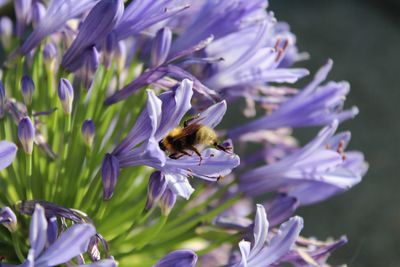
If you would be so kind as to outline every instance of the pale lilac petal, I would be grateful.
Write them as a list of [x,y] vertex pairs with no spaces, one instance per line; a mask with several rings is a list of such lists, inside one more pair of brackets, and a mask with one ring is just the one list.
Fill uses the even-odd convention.
[[295,197],[284,195],[286,194],[278,194],[277,196],[272,199],[272,201],[265,204],[264,205],[266,208],[267,214],[267,218],[271,226],[275,226],[280,224],[288,219],[292,215],[299,205],[299,201]]
[[162,107],[162,103],[160,99],[156,96],[153,90],[147,90],[148,99],[147,106],[147,111],[150,121],[152,129],[151,132],[150,136],[154,136],[161,122]]
[[268,266],[272,264],[276,263],[288,253],[291,249],[299,235],[299,234],[303,227],[303,218],[296,216],[281,225],[277,234],[273,237],[268,246],[263,249],[254,261],[251,261],[251,266]]
[[161,95],[162,105],[162,118],[158,129],[156,135],[156,139],[161,139],[171,130],[179,125],[182,119],[185,115],[191,108],[191,100],[193,93],[193,82],[185,78],[181,83],[179,87],[175,90],[174,99],[167,99],[170,101],[164,101]]
[[208,126],[208,127],[213,128],[218,125],[221,121],[226,112],[227,108],[227,104],[225,100],[222,101],[211,106],[201,113],[199,117],[192,121],[191,124],[193,123],[197,123]]
[[0,170],[1,170],[7,167],[12,163],[15,158],[17,150],[17,146],[14,144],[10,142],[6,141],[0,141]]
[[80,265],[76,265],[75,267],[116,267],[117,265],[116,261],[112,259],[106,259],[98,261],[97,261],[93,263]]
[[35,267],[39,267],[54,266],[60,264],[65,263],[75,257],[82,253],[86,252],[91,237],[95,235],[96,231],[94,227],[90,224],[75,224],[63,232],[60,236],[37,260],[36,258]]
[[267,237],[269,225],[267,218],[266,212],[263,206],[259,204],[257,204],[257,209],[254,224],[254,244],[251,251],[251,255],[257,255],[261,250],[265,244]]
[[165,173],[165,178],[167,181],[168,186],[172,192],[186,199],[189,199],[191,194],[195,191],[194,190],[191,186],[186,176],[177,174],[169,173]]
[[197,261],[197,256],[192,250],[184,249],[180,249],[182,250],[177,250],[170,253],[165,256],[154,265],[153,267],[194,267]]
[[247,241],[243,240],[239,242],[239,246],[241,254],[241,258],[242,256],[240,263],[236,264],[235,267],[245,267],[249,266],[247,264],[249,256],[251,252],[250,246],[251,248],[251,243]]
[[29,236],[29,240],[31,248],[34,250],[34,257],[36,258],[43,250],[45,246],[47,239],[47,226],[48,224],[46,219],[45,214],[44,208],[37,204],[31,220]]

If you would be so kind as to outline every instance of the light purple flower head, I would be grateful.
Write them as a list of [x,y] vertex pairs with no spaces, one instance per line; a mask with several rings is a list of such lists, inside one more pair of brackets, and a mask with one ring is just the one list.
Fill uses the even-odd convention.
[[[37,204],[31,219],[29,238],[30,249],[26,260],[22,266],[48,267],[66,263],[75,257],[86,252],[90,239],[97,233],[93,225],[85,223],[73,225],[59,235],[56,240],[48,245],[48,234],[49,224],[46,218],[44,208]],[[91,264],[85,265],[93,267],[97,266],[112,267],[116,266],[115,261],[108,259]],[[2,264],[5,267],[16,267],[16,265]]]
[[112,197],[117,181],[119,174],[120,165],[118,159],[114,155],[110,154],[106,154],[106,155],[103,160],[101,171],[102,175],[103,189],[103,197],[106,201]]
[[40,23],[44,17],[46,12],[46,8],[45,7],[41,2],[37,1],[32,4],[32,11],[31,9],[32,15],[32,24],[35,29]]
[[121,17],[124,10],[124,5],[122,0],[102,0],[92,9],[82,24],[80,28],[77,36],[64,55],[61,64],[70,71],[75,71],[83,65],[82,54],[89,48],[102,43],[107,35],[114,27],[118,22]]
[[194,267],[196,263],[198,258],[196,254],[192,250],[184,249],[180,249],[182,250],[177,250],[170,253],[165,256],[156,263],[153,267]]
[[230,266],[235,267],[262,267],[277,264],[283,260],[285,255],[290,252],[303,226],[303,219],[297,216],[290,219],[288,221],[281,225],[278,231],[267,244],[267,238],[269,227],[269,225],[264,207],[261,205],[257,205],[257,210],[254,225],[254,241],[253,245],[248,241],[243,240],[238,244],[241,252],[241,261]]
[[229,131],[228,135],[232,138],[236,139],[244,134],[265,129],[274,129],[288,127],[292,127],[323,126],[328,125],[335,120],[342,121],[352,118],[358,114],[358,109],[354,107],[348,110],[343,110],[343,106],[345,98],[349,91],[349,84],[346,82],[329,82],[323,85],[320,85],[326,78],[333,64],[332,60],[329,60],[326,65],[319,70],[312,81],[296,95],[284,103],[271,114],[252,121]]
[[316,138],[315,138],[305,146],[277,162],[264,166],[256,168],[244,174],[240,178],[240,184],[241,190],[250,195],[256,196],[267,192],[276,191],[284,193],[297,199],[301,205],[306,205],[321,201],[331,196],[345,191],[349,189],[360,182],[367,169],[362,154],[358,152],[346,154],[344,149],[350,139],[350,133],[346,132],[333,136],[339,123],[335,121],[320,131]]
[[17,21],[16,33],[18,37],[22,38],[25,30],[25,29],[31,18],[31,14],[30,14],[32,6],[32,0],[15,0],[14,3],[14,8]]
[[151,209],[154,205],[154,204],[158,202],[163,195],[167,187],[167,183],[165,179],[164,174],[159,171],[155,171],[150,175],[147,191],[147,195],[146,208],[147,210]]
[[[112,153],[118,160],[121,168],[138,165],[146,165],[159,170],[163,173],[170,189],[174,193],[187,199],[189,198],[194,189],[189,184],[187,177],[194,176],[210,181],[217,181],[219,177],[224,176],[230,173],[232,169],[239,165],[239,157],[233,154],[229,154],[223,151],[212,148],[207,148],[201,152],[202,160],[200,165],[198,156],[184,156],[178,159],[171,159],[159,148],[159,141],[173,129],[177,127],[186,113],[191,109],[191,100],[193,92],[192,87],[193,83],[185,78],[176,90],[163,93],[157,97],[152,90],[148,90],[148,96],[147,107],[139,116],[136,123],[125,139],[116,147]],[[211,106],[190,123],[198,123],[213,128],[221,121],[226,109],[226,102],[223,101]]]

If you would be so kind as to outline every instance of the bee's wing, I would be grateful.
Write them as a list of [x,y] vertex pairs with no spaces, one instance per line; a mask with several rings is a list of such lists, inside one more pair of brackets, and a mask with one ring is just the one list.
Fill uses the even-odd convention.
[[185,137],[196,133],[201,127],[201,125],[197,124],[190,124],[182,129],[182,132],[178,135],[174,137],[174,141],[178,140]]

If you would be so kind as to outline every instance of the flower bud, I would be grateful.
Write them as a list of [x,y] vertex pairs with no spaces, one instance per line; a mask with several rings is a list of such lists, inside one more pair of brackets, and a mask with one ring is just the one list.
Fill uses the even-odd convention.
[[46,8],[45,7],[42,3],[37,1],[32,4],[32,22],[33,28],[36,28],[39,24],[43,18],[46,12]]
[[13,232],[17,230],[17,220],[16,216],[12,210],[8,207],[7,207],[0,209],[0,224],[1,224],[7,228],[10,232]]
[[24,75],[21,80],[21,86],[23,98],[25,105],[29,106],[32,102],[33,93],[35,89],[35,85],[33,81],[29,76],[25,75]]
[[167,186],[167,184],[166,180],[164,176],[160,171],[156,171],[151,174],[148,185],[147,191],[147,195],[146,210],[147,210],[151,209],[154,205],[155,202],[159,201],[159,200],[163,194]]
[[2,44],[5,49],[9,49],[11,46],[11,40],[13,32],[13,24],[11,19],[7,17],[1,17],[0,20],[0,32],[1,40]]
[[48,219],[47,237],[47,240],[49,244],[53,244],[57,238],[58,234],[58,227],[57,218],[54,216]]
[[125,66],[127,57],[127,50],[125,42],[121,41],[119,41],[116,48],[115,55],[116,64],[118,72],[121,73],[123,70]]
[[112,197],[117,181],[119,174],[119,162],[117,158],[111,154],[107,153],[104,158],[103,161],[101,169],[103,186],[103,199],[106,200],[110,199]]
[[91,88],[94,77],[96,72],[99,65],[99,55],[97,49],[93,46],[92,48],[87,50],[84,54],[84,64],[82,70],[82,77],[83,85],[86,90],[88,90]]
[[82,126],[81,130],[85,144],[89,146],[89,147],[92,146],[95,134],[95,126],[92,120],[88,119],[87,121],[86,119],[82,125]]
[[55,71],[56,64],[57,58],[57,50],[56,46],[52,43],[47,43],[44,47],[43,52],[43,56],[46,68],[47,68],[52,71]]
[[3,118],[4,116],[6,100],[5,93],[5,89],[3,84],[0,80],[0,118]]
[[167,27],[164,27],[157,32],[155,37],[153,41],[151,53],[151,63],[153,67],[159,66],[160,65],[164,63],[168,56],[170,50],[172,38],[172,34],[171,30]]
[[191,250],[185,249],[181,249],[183,250],[177,250],[170,253],[165,256],[154,265],[153,267],[160,267],[177,266],[194,267],[196,263],[198,258],[196,254]]
[[164,216],[168,216],[172,209],[176,201],[176,194],[172,192],[169,188],[166,188],[163,194],[160,199],[160,203],[161,211]]
[[34,134],[34,127],[32,122],[29,117],[25,117],[20,120],[18,127],[18,137],[21,143],[24,150],[27,154],[31,155],[33,150]]
[[71,114],[72,110],[72,106],[74,97],[74,92],[73,88],[71,84],[67,79],[61,78],[58,85],[58,95],[62,105],[65,114]]

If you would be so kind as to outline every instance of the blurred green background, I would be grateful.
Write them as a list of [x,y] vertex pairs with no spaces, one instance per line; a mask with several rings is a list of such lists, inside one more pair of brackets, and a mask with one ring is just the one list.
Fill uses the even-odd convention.
[[351,90],[346,106],[358,105],[360,113],[354,120],[344,123],[341,128],[352,130],[352,140],[349,149],[358,149],[364,152],[370,165],[370,169],[363,182],[348,192],[317,205],[301,208],[299,214],[305,218],[305,227],[303,234],[316,236],[320,238],[331,236],[338,237],[346,233],[350,242],[333,255],[331,262],[335,264],[346,263],[350,266],[400,266],[400,178],[399,174],[400,158],[400,121],[399,116],[400,88],[400,1],[396,0],[377,1],[337,0],[333,1],[325,0],[270,0],[270,6],[279,20],[287,21],[295,34],[301,51],[308,51],[311,56],[310,60],[299,64],[308,68],[313,74],[330,56],[334,61],[334,66],[329,78],[335,80],[348,80],[351,85]]

